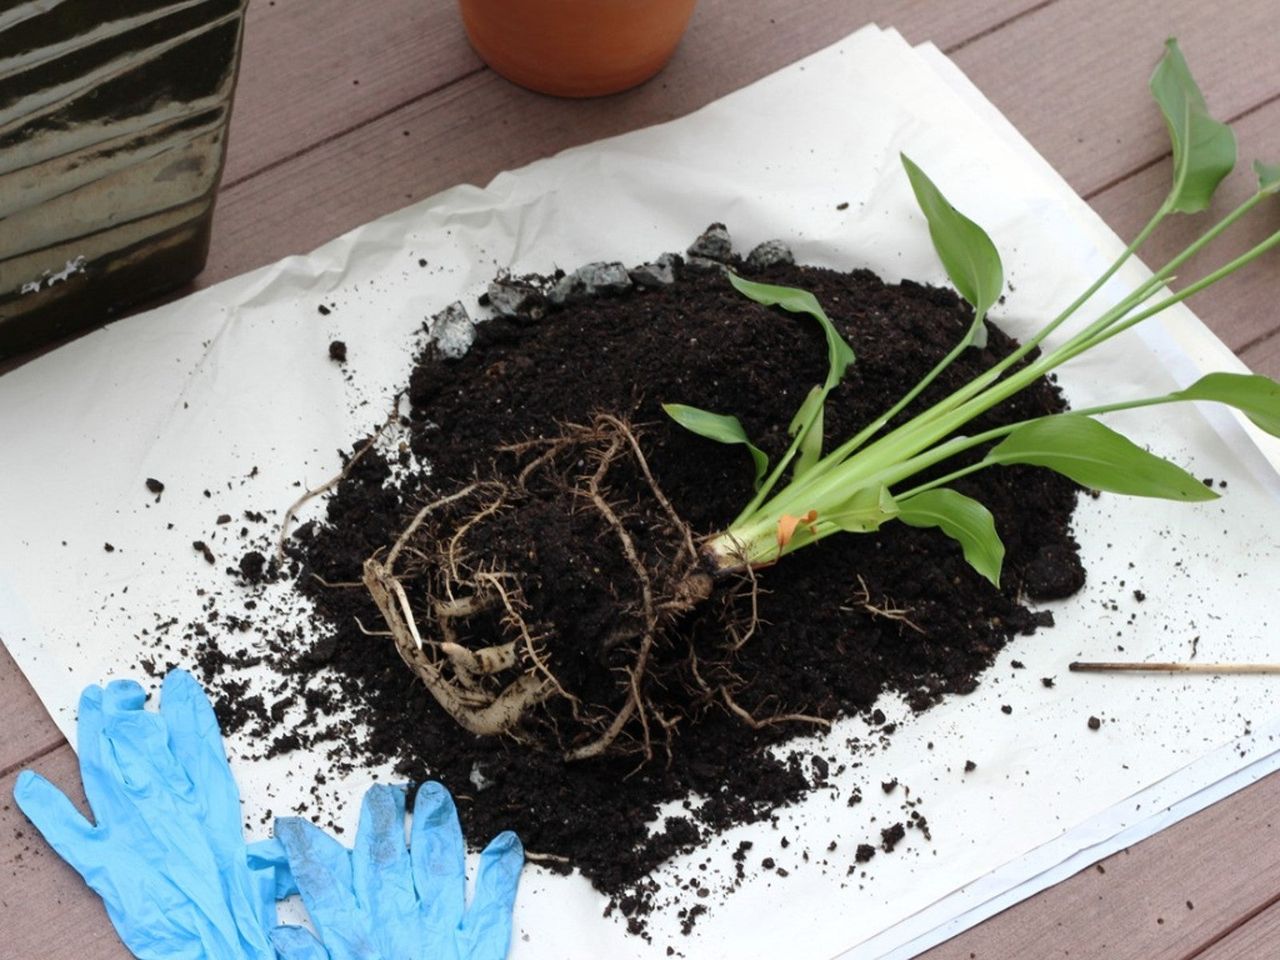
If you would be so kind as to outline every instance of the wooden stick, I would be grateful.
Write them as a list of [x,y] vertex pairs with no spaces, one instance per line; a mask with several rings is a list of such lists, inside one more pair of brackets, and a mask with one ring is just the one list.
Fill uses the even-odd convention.
[[1280,663],[1232,663],[1120,662],[1102,662],[1076,661],[1069,664],[1069,670],[1073,672],[1167,672],[1205,674],[1271,674],[1280,673]]

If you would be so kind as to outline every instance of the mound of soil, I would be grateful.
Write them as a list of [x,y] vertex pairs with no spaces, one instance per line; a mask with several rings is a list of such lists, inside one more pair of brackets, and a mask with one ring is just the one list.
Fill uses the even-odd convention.
[[[466,733],[430,698],[387,638],[369,635],[384,626],[367,590],[329,586],[360,582],[365,559],[386,550],[421,505],[504,467],[501,447],[552,437],[605,411],[632,423],[654,476],[678,513],[697,533],[710,534],[729,522],[752,495],[752,466],[744,448],[719,445],[680,429],[661,412],[661,403],[678,402],[738,415],[751,438],[774,458],[786,448],[786,427],[807,390],[825,377],[826,346],[812,319],[756,306],[733,290],[715,263],[668,261],[675,278],[557,302],[546,294],[562,277],[528,280],[515,315],[482,321],[467,352],[427,347],[409,382],[408,448],[392,460],[372,448],[355,463],[328,502],[326,521],[303,526],[289,542],[301,589],[311,597],[329,629],[298,670],[331,667],[370,733],[359,748],[413,779],[437,778],[455,793],[467,836],[479,842],[501,829],[516,829],[528,849],[584,873],[601,890],[622,895],[671,854],[695,847],[716,829],[766,816],[830,776],[830,759],[809,754],[813,741],[782,742],[817,729],[806,721],[750,724],[723,702],[699,697],[696,685],[671,682],[660,694],[679,722],[656,740],[652,761],[633,753],[568,763],[561,751]],[[1052,622],[1025,601],[1062,597],[1079,588],[1084,577],[1068,527],[1078,489],[1047,470],[1007,468],[980,472],[954,485],[990,507],[1008,551],[1001,591],[968,568],[957,544],[937,532],[891,523],[875,534],[832,537],[759,573],[759,625],[730,661],[737,706],[757,720],[799,713],[827,720],[854,713],[870,716],[882,691],[899,691],[920,711],[947,694],[966,694],[1009,638]],[[973,315],[953,293],[908,282],[890,286],[865,270],[847,273],[780,262],[763,268],[729,257],[741,275],[813,291],[858,356],[827,405],[825,431],[828,448],[889,406],[962,337]],[[599,641],[634,583],[634,572],[592,514],[535,497],[488,542],[537,581],[526,597],[526,618],[545,634],[576,639],[549,646],[555,669],[570,671],[573,656],[599,659]],[[737,589],[676,620],[664,634],[667,651],[683,664],[688,650],[724,650],[726,618],[746,619],[751,596]],[[917,401],[916,409],[960,385],[1015,346],[993,327],[985,350],[970,349]],[[1056,387],[1044,381],[970,427],[975,430],[1065,408]],[[609,499],[631,510],[630,529],[644,535],[647,484],[629,460],[609,474]],[[663,803],[692,796],[683,813],[651,828]],[[624,913],[644,909],[634,896],[619,897]]]

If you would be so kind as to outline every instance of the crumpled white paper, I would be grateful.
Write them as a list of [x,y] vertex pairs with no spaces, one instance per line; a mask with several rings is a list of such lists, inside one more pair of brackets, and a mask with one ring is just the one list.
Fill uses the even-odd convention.
[[[1003,254],[1011,289],[995,319],[1022,336],[1073,298],[1123,246],[937,50],[912,51],[896,34],[870,28],[680,120],[567,152],[497,178],[485,189],[461,186],[354,231],[306,257],[295,257],[100,331],[0,378],[0,433],[6,453],[0,484],[0,636],[71,740],[80,687],[134,672],[140,654],[165,653],[165,622],[195,620],[210,590],[231,610],[239,589],[223,572],[244,547],[215,517],[283,508],[339,469],[337,450],[382,419],[409,366],[409,344],[425,317],[460,299],[471,304],[498,267],[543,271],[606,258],[636,263],[685,246],[709,221],[727,222],[740,251],[778,236],[804,261],[945,283],[897,161],[906,150],[965,212],[988,229]],[[1274,682],[1264,677],[1081,676],[1065,672],[1070,659],[1187,659],[1195,636],[1202,660],[1267,660],[1270,587],[1256,572],[1276,560],[1276,535],[1256,519],[1273,511],[1280,481],[1235,417],[1183,406],[1114,417],[1117,428],[1204,476],[1229,481],[1223,499],[1198,507],[1119,498],[1083,499],[1076,524],[1090,578],[1080,595],[1052,606],[1058,626],[1012,643],[971,696],[952,698],[917,718],[892,699],[880,706],[902,724],[890,744],[769,825],[748,826],[656,873],[665,890],[709,861],[709,909],[686,938],[673,909],[651,919],[652,943],[629,935],[585,881],[529,868],[521,886],[513,958],[663,957],[667,947],[700,958],[907,956],[1273,767]],[[1176,309],[1162,326],[1125,336],[1060,374],[1074,405],[1167,391],[1206,370],[1241,367],[1186,309]],[[331,778],[318,799],[309,795],[322,755],[254,759],[258,746],[232,737],[233,763],[254,829],[298,803],[353,830],[361,789],[385,769]],[[907,786],[932,828],[849,874],[854,847],[903,817],[901,789],[886,796],[878,784],[892,778]],[[754,842],[743,888],[720,902],[731,852],[743,838]],[[827,738],[827,754],[867,728],[849,719]],[[1114,300],[1145,272],[1135,263],[1103,291]],[[346,377],[326,357],[333,338],[351,347]],[[219,559],[211,568],[190,546],[204,539]],[[147,476],[167,484],[158,502],[144,490]],[[867,799],[853,809],[844,800],[855,785]],[[758,869],[765,856],[789,876]]]

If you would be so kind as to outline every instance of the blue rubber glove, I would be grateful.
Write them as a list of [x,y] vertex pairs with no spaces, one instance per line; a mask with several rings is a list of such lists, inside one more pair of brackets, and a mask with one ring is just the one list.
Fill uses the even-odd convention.
[[504,831],[483,851],[471,905],[465,906],[465,846],[452,797],[442,785],[432,782],[422,785],[416,798],[409,848],[405,843],[406,790],[403,786],[375,785],[365,794],[353,852],[316,827],[301,818],[278,818],[274,829],[323,946],[301,927],[278,927],[271,937],[281,953],[292,957],[337,960],[501,960],[508,955],[514,902],[524,851],[515,834]]
[[140,960],[276,960],[269,933],[275,925],[276,869],[267,857],[250,866],[242,833],[239,794],[226,760],[217,720],[201,687],[188,673],[173,670],[163,681],[159,713],[144,711],[144,689],[133,681],[114,681],[104,688],[88,686],[80,699],[77,740],[82,782],[96,825],[89,823],[60,790],[31,770],[21,773],[13,790],[17,804],[55,850],[98,892],[122,941]]

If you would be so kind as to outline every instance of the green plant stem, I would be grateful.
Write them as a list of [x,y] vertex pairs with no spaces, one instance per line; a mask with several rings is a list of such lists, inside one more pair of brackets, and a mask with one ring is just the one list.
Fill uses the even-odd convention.
[[904,409],[938,377],[969,346],[970,338],[967,333],[965,338],[916,384],[917,385],[887,411],[872,421],[831,455],[833,462],[846,458],[861,447]]
[[732,527],[748,517],[759,508],[776,485],[791,462],[816,418],[816,411],[821,409],[829,390],[824,390],[821,401],[815,406],[815,412],[806,423],[800,426],[784,454],[755,493],[747,505],[733,522]]
[[1238,270],[1280,244],[1280,231],[1276,231],[1268,238],[1210,274],[1148,308],[1130,317],[1118,318],[1109,325],[1092,332],[1091,336],[1081,337],[1078,343],[1074,339],[1054,353],[1065,353],[1059,363],[1064,362],[1104,342],[1176,304],[1185,300]]
[[[991,387],[1007,369],[1027,355],[1064,322],[1088,302],[1141,246],[1168,213],[1167,202],[1107,270],[1082,294],[1026,343],[969,383],[916,417],[903,428],[918,428],[958,408]],[[1086,342],[1119,320],[1130,310],[1149,299],[1174,273],[1180,266],[1204,248],[1266,197],[1264,191],[1258,191],[1200,236],[1143,283],[1081,332],[1048,356],[1052,357],[1074,345],[1077,341]],[[841,462],[857,450],[901,408],[896,405],[893,411],[873,423],[836,449],[812,469],[811,474],[821,474],[838,467]],[[954,351],[941,363],[944,367],[953,360],[958,351]],[[1154,308],[1143,315],[1144,319],[1159,310]],[[1071,352],[1064,360],[1076,355]],[[913,391],[912,398],[921,391]]]
[[1129,245],[1100,277],[1055,318],[992,369],[998,375],[1034,349],[1063,323],[1072,316],[1104,286],[1136,252],[1150,236],[1170,211],[1170,202],[1167,198],[1160,208]]

